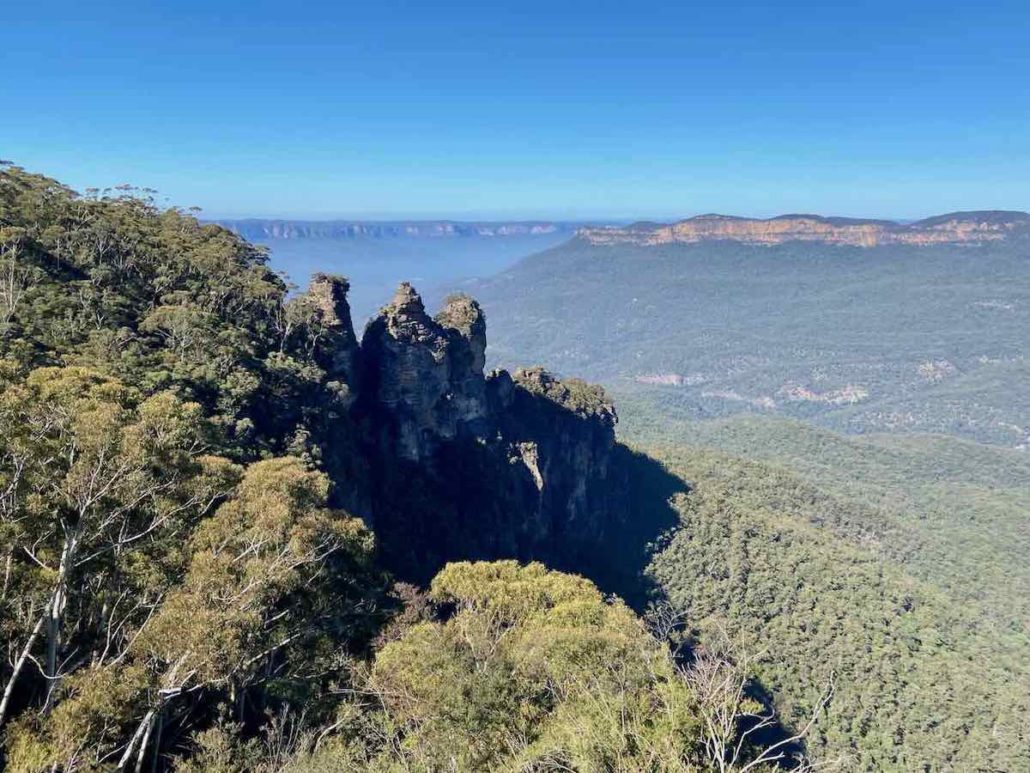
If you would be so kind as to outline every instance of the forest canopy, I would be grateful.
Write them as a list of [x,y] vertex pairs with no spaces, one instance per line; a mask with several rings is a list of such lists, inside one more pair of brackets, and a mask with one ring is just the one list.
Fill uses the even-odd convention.
[[[202,224],[189,212],[157,207],[148,191],[124,188],[78,194],[54,181],[7,164],[0,172],[0,603],[0,763],[10,771],[141,770],[755,770],[798,751],[795,742],[754,743],[772,715],[749,697],[750,674],[721,653],[688,660],[627,607],[582,578],[512,561],[451,564],[424,590],[393,583],[378,561],[373,533],[341,504],[361,499],[356,489],[362,468],[345,388],[326,373],[326,310],[307,293],[294,293],[267,265],[263,252],[221,227]],[[712,691],[712,678],[732,689]]]

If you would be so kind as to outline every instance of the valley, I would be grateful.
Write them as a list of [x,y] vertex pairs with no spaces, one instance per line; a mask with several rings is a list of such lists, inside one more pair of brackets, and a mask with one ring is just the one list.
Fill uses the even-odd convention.
[[604,382],[619,398],[652,405],[656,413],[676,419],[698,420],[742,414],[791,416],[847,433],[884,432],[944,433],[1019,449],[1028,445],[1030,404],[1022,385],[1030,374],[1026,347],[1030,337],[1030,281],[1026,269],[1030,248],[1025,222],[1017,218],[981,243],[951,242],[922,246],[907,244],[860,246],[813,240],[758,244],[721,237],[688,242],[598,243],[595,233],[635,235],[634,229],[587,229],[568,242],[531,257],[493,277],[464,285],[490,309],[492,361],[502,365],[518,358]]
[[0,773],[1030,773],[1030,46],[1030,3],[885,2],[417,3],[71,2],[5,4],[0,145]]
[[350,303],[356,327],[360,330],[402,280],[413,282],[426,292],[479,277],[487,277],[512,266],[521,258],[564,242],[573,234],[576,225],[568,223],[474,223],[431,221],[415,221],[399,223],[335,221],[284,221],[244,220],[219,222],[227,228],[268,249],[270,266],[283,274],[301,290],[306,286],[311,275],[317,272],[345,274],[351,281]]
[[[1010,236],[975,246],[698,243],[600,246],[581,236],[516,261],[527,235],[485,252],[479,236],[426,237],[434,245],[468,244],[467,261],[444,262],[426,301],[407,280],[377,299],[378,312],[353,310],[354,280],[322,270],[292,288],[276,267],[341,267],[320,250],[346,245],[364,256],[351,276],[406,267],[432,276],[422,236],[286,234],[301,249],[293,264],[227,230],[132,195],[84,198],[51,180],[8,165],[0,177],[0,247],[9,283],[0,342],[0,471],[7,495],[0,503],[6,577],[0,606],[6,651],[0,755],[11,770],[74,769],[120,755],[161,769],[209,771],[221,758],[257,771],[437,769],[488,769],[513,763],[603,770],[613,754],[630,770],[739,770],[778,760],[859,770],[1018,769],[1028,766],[1029,629],[1030,474],[1020,387],[1027,318],[1023,243]],[[514,265],[482,280],[454,278],[491,260]],[[279,726],[300,738],[282,761],[270,737]],[[729,715],[727,736],[705,737],[698,720]],[[910,403],[919,420],[883,425]],[[711,692],[712,678],[740,691]],[[748,739],[751,720],[768,731]]]

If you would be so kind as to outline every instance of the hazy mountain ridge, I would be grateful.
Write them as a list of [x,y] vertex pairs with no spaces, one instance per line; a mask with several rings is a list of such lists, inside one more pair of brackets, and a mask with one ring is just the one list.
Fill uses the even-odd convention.
[[1013,235],[1030,234],[1030,213],[1015,211],[971,211],[948,213],[909,223],[872,219],[861,219],[803,214],[787,214],[765,219],[757,219],[708,213],[670,224],[639,223],[624,228],[607,226],[580,228],[576,235],[592,244],[601,245],[631,244],[649,246],[724,240],[748,244],[773,245],[796,241],[868,247],[897,244],[914,245],[965,244],[972,245],[1001,240]]
[[567,222],[535,221],[483,221],[415,220],[381,221],[351,220],[304,220],[248,218],[244,219],[226,219],[213,221],[249,240],[280,239],[308,239],[315,238],[352,239],[367,238],[374,239],[408,237],[413,238],[492,237],[502,238],[512,236],[542,235],[567,232],[571,235],[579,225]]

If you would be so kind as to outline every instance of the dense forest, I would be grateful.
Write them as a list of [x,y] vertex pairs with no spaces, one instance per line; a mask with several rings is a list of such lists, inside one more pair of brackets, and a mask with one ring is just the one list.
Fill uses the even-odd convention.
[[[989,584],[994,567],[1008,567],[1014,592],[1024,581],[1025,568],[1000,556],[985,567],[982,591],[946,575],[965,566],[937,554],[937,546],[890,520],[889,513],[772,463],[749,460],[714,449],[679,445],[652,451],[692,487],[673,501],[681,522],[655,553],[649,571],[675,610],[684,613],[693,636],[703,641],[729,634],[751,656],[762,685],[774,695],[784,717],[793,722],[806,715],[820,695],[818,686],[832,677],[837,685],[829,718],[813,729],[808,750],[821,759],[847,757],[849,770],[1024,770],[1030,762],[1026,733],[1030,676],[1024,598],[1016,591],[1004,602]],[[962,552],[958,542],[949,551]]]
[[[531,512],[548,531],[547,548],[515,528],[508,543],[481,539],[468,557],[560,556],[567,525],[549,515],[619,505],[581,491],[589,481],[621,481],[609,468],[613,414],[601,391],[574,382],[564,385],[540,371],[482,377],[481,317],[474,302],[456,298],[435,322],[426,315],[416,294],[403,288],[361,352],[341,318],[346,281],[324,278],[317,292],[295,293],[267,267],[264,253],[220,226],[200,224],[190,213],[156,207],[146,190],[75,191],[9,164],[0,173],[0,625],[0,765],[11,771],[162,770],[200,771],[409,770],[759,770],[782,764],[802,769],[803,733],[823,716],[832,686],[813,698],[807,715],[788,725],[778,723],[743,654],[715,640],[703,645],[684,636],[681,618],[659,603],[643,618],[589,580],[524,560],[454,561],[478,524],[459,527],[411,566],[399,529],[417,526],[429,540],[437,505],[458,519],[468,516],[444,475],[419,469],[440,454],[437,437],[410,431],[409,414],[380,415],[388,407],[411,408],[408,375],[416,364],[462,381],[425,415],[483,464],[468,475],[495,470],[507,500],[519,505],[536,484],[570,497],[568,507],[541,499]],[[479,424],[515,440],[488,448],[459,432]],[[415,585],[394,582],[390,570],[418,577],[434,565],[433,580]],[[574,451],[583,466],[563,469],[552,460]],[[380,355],[353,380],[356,358]],[[497,524],[519,514],[496,504]],[[476,504],[487,502],[489,481],[481,481]]]

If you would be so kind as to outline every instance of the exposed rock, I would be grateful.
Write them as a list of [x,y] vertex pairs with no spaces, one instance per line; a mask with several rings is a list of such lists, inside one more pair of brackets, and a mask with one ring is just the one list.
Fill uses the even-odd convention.
[[563,382],[541,368],[518,369],[512,378],[513,388],[509,406],[496,414],[500,435],[513,457],[517,456],[536,485],[534,500],[523,505],[533,521],[540,544],[581,546],[600,539],[608,528],[621,521],[625,503],[620,500],[624,484],[612,467],[612,450],[615,444],[614,429],[617,419],[613,404],[602,388],[574,379]]
[[600,425],[608,429],[614,441],[614,427],[617,421],[614,405],[602,386],[589,384],[579,379],[560,380],[544,369],[539,367],[518,369],[514,375],[515,384],[530,393],[543,396],[561,408],[585,419],[596,419]]
[[692,243],[721,240],[757,245],[773,245],[793,241],[801,241],[864,247],[894,244],[924,245],[947,244],[977,244],[1005,239],[1012,234],[1030,232],[1030,213],[1004,211],[951,213],[908,224],[884,220],[866,220],[846,218],[830,218],[814,215],[784,215],[764,220],[712,214],[698,216],[672,224],[637,223],[623,228],[607,227],[581,228],[576,234],[592,244],[629,244],[651,246],[674,243]]
[[316,362],[326,373],[329,381],[334,384],[345,405],[349,405],[353,402],[358,379],[360,348],[353,328],[347,295],[350,285],[345,277],[320,273],[313,276],[307,295],[314,307],[316,317],[322,332],[313,355]]
[[435,320],[427,314],[421,298],[408,283],[402,283],[392,301],[366,327],[362,342],[365,365],[362,382],[368,405],[386,425],[379,439],[394,444],[399,457],[412,461],[431,459],[438,442],[454,439],[462,434],[482,432],[487,411],[483,367],[485,347],[485,322],[477,304],[469,299],[455,299]]
[[780,389],[780,393],[786,396],[787,400],[821,403],[832,405],[848,405],[858,403],[868,398],[869,393],[867,389],[860,385],[847,384],[843,388],[821,392],[816,392],[803,386],[795,384],[787,384]]
[[485,355],[487,343],[485,317],[478,303],[466,294],[451,295],[446,299],[444,308],[434,318],[442,327],[455,331],[468,342],[472,359],[467,364],[469,370],[482,378],[482,372],[485,366]]
[[429,316],[418,293],[407,283],[367,326],[361,343],[361,396],[352,413],[364,430],[367,458],[371,460],[371,521],[388,565],[403,576],[423,579],[447,559],[504,557],[533,558],[574,566],[606,532],[626,519],[625,484],[612,462],[616,413],[604,390],[577,380],[561,381],[540,368],[519,370],[513,376],[502,370],[484,377],[486,322],[478,303],[466,296],[452,296],[435,318]]
[[506,222],[399,221],[395,222],[371,222],[338,220],[314,221],[245,219],[219,221],[219,224],[250,240],[327,238],[344,239],[420,238],[489,237],[531,236],[573,231],[574,226],[569,223],[540,221]]

